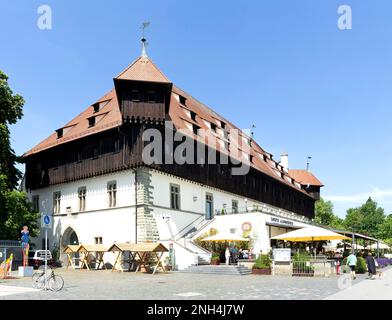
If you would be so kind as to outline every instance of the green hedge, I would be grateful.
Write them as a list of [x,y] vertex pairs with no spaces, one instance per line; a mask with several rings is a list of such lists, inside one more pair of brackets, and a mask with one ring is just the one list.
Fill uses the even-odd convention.
[[253,269],[269,269],[271,266],[271,260],[269,256],[267,255],[259,255],[259,257],[257,258],[253,267]]

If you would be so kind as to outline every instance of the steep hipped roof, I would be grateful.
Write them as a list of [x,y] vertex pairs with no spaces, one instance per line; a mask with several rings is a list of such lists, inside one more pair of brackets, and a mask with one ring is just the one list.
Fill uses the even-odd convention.
[[310,172],[306,170],[289,170],[289,174],[297,181],[303,185],[308,185],[322,187],[325,185],[319,180]]
[[130,65],[114,79],[121,80],[130,80],[137,81],[154,82],[167,83],[171,83],[170,81],[157,67],[148,57],[141,56]]
[[[236,152],[238,148],[240,161],[250,161],[250,165],[254,168],[283,183],[307,195],[308,195],[301,187],[301,185],[290,176],[279,163],[274,160],[272,155],[263,149],[252,139],[240,129],[208,107],[178,87],[173,85],[170,103],[169,114],[174,126],[178,130],[182,130],[189,135],[202,142],[206,140],[192,132],[191,126],[194,125],[209,132],[217,141],[215,149],[223,153]],[[239,139],[232,139],[232,135],[225,135],[222,126],[223,121],[225,129],[230,131],[237,130]],[[185,105],[180,102],[179,95],[187,99]],[[211,122],[216,127],[215,131],[211,130]],[[193,121],[190,112],[196,114]]]
[[[299,181],[285,171],[282,166],[273,159],[272,155],[261,148],[254,140],[233,124],[199,101],[173,84],[171,95],[169,111],[169,116],[177,130],[184,130],[195,139],[205,142],[201,137],[193,133],[193,126],[207,131],[218,141],[215,147],[219,152],[227,153],[239,150],[238,158],[242,161],[249,161],[252,167],[307,195],[301,188]],[[55,132],[46,139],[24,154],[25,157],[61,144],[93,134],[117,127],[122,124],[122,117],[115,89],[111,91],[98,100],[75,118],[62,127],[62,137]],[[165,83],[171,83],[167,78],[148,57],[142,56],[137,59],[113,80],[126,80]],[[237,130],[239,139],[235,139],[227,131]],[[88,126],[90,117],[95,117],[97,123],[93,126]],[[186,98],[185,105],[181,98]],[[93,107],[99,105],[98,110]]]
[[[122,125],[122,118],[114,88],[112,90],[99,99],[92,105],[72,120],[59,129],[63,129],[62,137],[58,138],[57,132],[55,132],[23,155],[25,157],[53,147],[58,145],[100,132]],[[90,127],[88,118],[96,117],[96,124]],[[100,108],[98,112],[94,112],[94,105],[100,104]]]

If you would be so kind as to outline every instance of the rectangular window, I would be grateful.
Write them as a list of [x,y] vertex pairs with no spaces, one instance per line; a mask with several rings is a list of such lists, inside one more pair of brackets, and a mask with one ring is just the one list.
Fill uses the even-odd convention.
[[200,128],[194,124],[192,124],[192,129],[194,134],[197,135],[198,135],[198,131]]
[[190,111],[191,119],[194,121],[196,121],[196,113],[192,111]]
[[97,146],[96,145],[93,149],[93,159],[97,159],[99,155],[100,151],[99,147]]
[[232,213],[238,213],[238,201],[236,200],[232,200]]
[[57,134],[57,139],[59,139],[63,137],[63,128],[59,128],[61,129],[56,130]]
[[79,209],[79,211],[85,211],[86,207],[86,187],[80,187],[78,190]]
[[32,203],[33,211],[35,212],[39,212],[39,197],[40,196],[36,195],[32,197]]
[[212,219],[214,214],[213,213],[214,208],[213,203],[213,195],[209,193],[206,193],[206,219],[208,220]]
[[88,119],[88,123],[89,127],[91,127],[95,125],[95,117],[91,117],[89,118]]
[[103,238],[101,237],[96,237],[94,238],[95,242],[96,245],[103,244]]
[[148,91],[148,102],[152,103],[155,102],[156,98],[155,96],[155,92],[154,91],[150,91],[149,93]]
[[81,162],[83,158],[82,152],[81,151],[77,151],[76,159],[77,157],[77,162]]
[[116,181],[111,181],[113,182],[109,182],[107,186],[108,198],[108,203],[109,207],[116,207],[116,196],[117,190]]
[[180,105],[181,104],[185,106],[186,104],[186,98],[180,95],[179,98]]
[[132,90],[131,95],[131,100],[134,101],[140,101],[140,94],[138,90]]
[[176,209],[179,210],[180,208],[180,185],[170,184],[170,205],[172,209]]
[[61,197],[61,192],[59,191],[53,193],[53,212],[54,214],[58,214],[60,213]]
[[114,144],[114,152],[117,153],[120,151],[120,140],[116,140]]

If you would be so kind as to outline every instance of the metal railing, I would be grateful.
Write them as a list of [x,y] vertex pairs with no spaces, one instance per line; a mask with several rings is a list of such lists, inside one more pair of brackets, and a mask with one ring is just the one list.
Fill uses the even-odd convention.
[[16,240],[0,240],[0,247],[8,247],[6,248],[13,247],[19,247],[21,246],[20,241]]
[[291,275],[299,277],[327,277],[336,274],[336,270],[335,266],[334,261],[329,260],[325,259],[315,259],[308,261],[292,261],[291,266]]

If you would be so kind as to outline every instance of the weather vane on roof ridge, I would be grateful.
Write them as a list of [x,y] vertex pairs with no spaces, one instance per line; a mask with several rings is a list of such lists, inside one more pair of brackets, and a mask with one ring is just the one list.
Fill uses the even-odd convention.
[[146,21],[147,22],[143,22],[141,29],[142,29],[142,40],[141,38],[142,44],[142,57],[147,57],[147,53],[146,48],[148,44],[146,39],[145,36],[145,30],[150,24],[150,22]]

